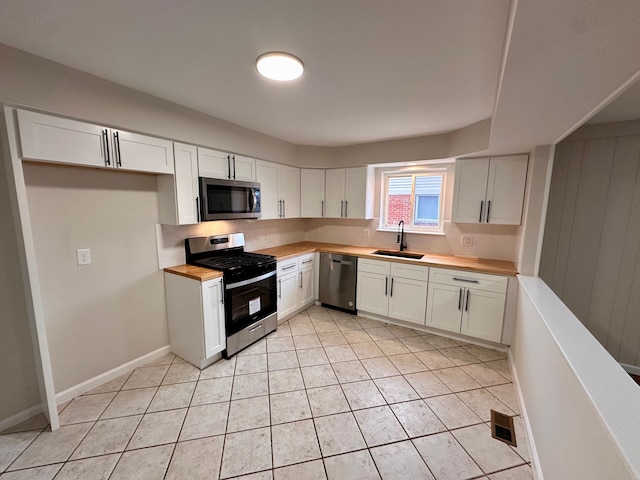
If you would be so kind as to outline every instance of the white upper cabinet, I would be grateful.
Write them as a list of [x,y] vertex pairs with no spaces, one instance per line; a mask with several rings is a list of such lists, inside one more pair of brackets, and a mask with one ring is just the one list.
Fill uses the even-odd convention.
[[256,182],[256,163],[255,159],[205,148],[198,147],[199,176],[203,177]]
[[112,129],[88,123],[27,111],[17,110],[21,151],[22,158],[34,160],[97,167],[114,168],[144,172],[173,174],[174,170],[173,151],[173,142],[145,135],[136,134],[121,130]]
[[325,216],[331,218],[343,218],[344,216],[345,185],[346,185],[345,169],[326,169],[325,200]]
[[296,218],[300,217],[300,168],[279,165],[278,188],[279,196],[282,201],[282,218]]
[[517,225],[521,222],[526,180],[528,159],[528,155],[519,155],[491,158],[467,159],[460,159],[456,161],[456,168],[453,205],[452,221],[460,223],[479,223]]
[[261,197],[261,219],[292,218],[300,217],[300,169],[265,161],[256,160],[256,180],[260,185],[261,189],[260,193]]
[[160,224],[180,225],[195,224],[199,222],[199,201],[198,168],[197,147],[174,142],[175,175],[159,175],[157,179],[159,204]]
[[369,219],[373,218],[373,175],[366,166],[352,168],[330,169],[326,170],[325,197],[325,216],[331,218],[350,218]]
[[325,215],[325,169],[300,169],[300,216],[304,218],[319,218]]

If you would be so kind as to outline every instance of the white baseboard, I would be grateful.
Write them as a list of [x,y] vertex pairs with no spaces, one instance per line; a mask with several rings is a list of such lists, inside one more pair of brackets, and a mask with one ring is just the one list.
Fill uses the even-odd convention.
[[640,375],[640,367],[638,366],[622,363],[620,363],[621,367],[628,373],[636,375]]
[[4,419],[0,420],[0,432],[4,430],[19,424],[43,412],[42,405],[38,404],[21,411],[11,416]]
[[136,368],[157,359],[170,352],[170,346],[167,345],[119,366],[56,394],[56,401],[58,405],[74,398],[103,384],[120,376],[130,372]]
[[540,463],[533,435],[526,410],[526,406],[523,399],[518,376],[514,364],[510,347],[507,351],[508,360],[513,380],[513,382],[521,409],[521,416],[525,429],[525,433],[527,440],[533,475],[535,480],[544,480],[543,474],[541,470]]

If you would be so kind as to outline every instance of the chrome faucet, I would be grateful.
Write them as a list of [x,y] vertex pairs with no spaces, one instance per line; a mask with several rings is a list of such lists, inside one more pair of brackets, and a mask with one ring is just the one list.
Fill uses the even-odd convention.
[[396,242],[401,244],[400,245],[400,251],[407,249],[407,245],[405,237],[404,228],[404,220],[401,220],[398,224],[398,233]]

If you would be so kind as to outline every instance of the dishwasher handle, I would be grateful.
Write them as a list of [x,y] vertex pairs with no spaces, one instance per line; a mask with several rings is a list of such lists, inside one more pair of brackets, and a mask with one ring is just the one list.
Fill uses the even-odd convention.
[[352,263],[351,261],[342,260],[332,259],[332,262],[342,264],[340,265],[345,265],[349,266],[353,264]]

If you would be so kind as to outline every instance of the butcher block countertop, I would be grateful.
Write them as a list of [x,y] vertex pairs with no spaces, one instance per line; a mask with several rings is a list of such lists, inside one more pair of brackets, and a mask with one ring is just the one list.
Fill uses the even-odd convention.
[[518,273],[514,264],[509,261],[436,254],[413,251],[407,251],[407,253],[414,253],[425,254],[420,260],[409,259],[371,254],[379,248],[377,248],[305,241],[291,244],[259,250],[258,253],[276,256],[279,261],[293,256],[297,256],[305,253],[322,252],[345,254],[366,258],[412,264],[474,271],[484,273],[507,275],[514,275]]
[[219,271],[203,267],[188,265],[187,264],[165,268],[164,271],[186,277],[203,282],[209,280],[222,277],[223,273]]

